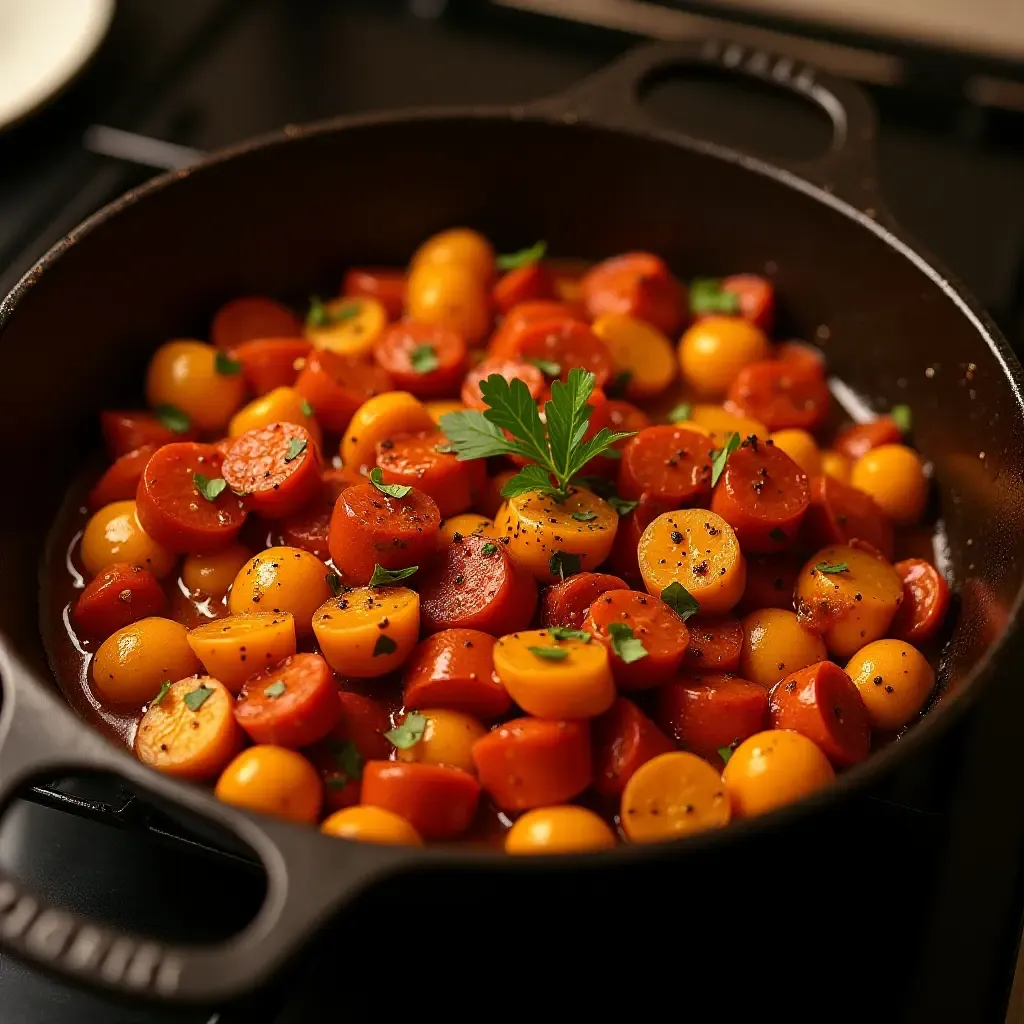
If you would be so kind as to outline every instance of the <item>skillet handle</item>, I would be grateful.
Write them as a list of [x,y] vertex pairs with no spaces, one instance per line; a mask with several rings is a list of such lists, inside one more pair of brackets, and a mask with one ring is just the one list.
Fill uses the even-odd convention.
[[[822,108],[831,120],[833,132],[830,150],[814,161],[771,161],[777,166],[841,198],[874,218],[884,212],[877,180],[875,161],[877,122],[872,102],[858,85],[784,56],[731,42],[711,39],[699,41],[643,44],[626,52],[619,59],[557,96],[546,98],[525,108],[525,114],[556,118],[565,122],[584,121],[616,128],[648,131],[668,136],[681,134],[665,127],[640,103],[644,90],[651,82],[675,69],[690,67],[712,68],[785,90]],[[695,139],[700,147],[712,151],[725,148]]]
[[267,872],[268,887],[263,906],[244,931],[214,946],[174,946],[123,932],[48,903],[0,868],[0,948],[63,978],[123,995],[187,1004],[220,1005],[258,987],[283,966],[336,910],[379,878],[400,869],[415,854],[398,847],[378,847],[322,837],[311,829],[244,812],[220,803],[201,788],[178,783],[149,769],[94,731],[32,677],[29,671],[0,646],[0,675],[3,681],[3,705],[0,709],[0,815],[25,783],[66,773],[110,772],[127,781],[133,789],[225,828],[255,851]]

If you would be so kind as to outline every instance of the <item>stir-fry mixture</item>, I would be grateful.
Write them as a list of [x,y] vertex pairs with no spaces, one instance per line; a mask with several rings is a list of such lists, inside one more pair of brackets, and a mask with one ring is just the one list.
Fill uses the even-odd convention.
[[[221,801],[320,827],[325,834],[369,842],[499,841],[509,853],[574,851],[667,840],[767,812],[818,791],[918,717],[934,690],[933,657],[950,596],[941,572],[921,552],[929,484],[920,456],[908,445],[910,409],[846,426],[831,400],[821,350],[771,337],[775,296],[767,278],[746,275],[681,283],[656,254],[626,253],[593,265],[547,259],[545,244],[500,257],[479,233],[456,228],[425,241],[406,270],[351,269],[337,298],[313,299],[304,319],[269,297],[239,297],[216,312],[206,340],[169,340],[151,357],[145,383],[147,409],[101,413],[110,464],[89,492],[82,518],[58,537],[79,580],[66,619],[78,661],[54,658],[59,674],[157,772],[212,785]],[[63,631],[51,608],[50,636]]]

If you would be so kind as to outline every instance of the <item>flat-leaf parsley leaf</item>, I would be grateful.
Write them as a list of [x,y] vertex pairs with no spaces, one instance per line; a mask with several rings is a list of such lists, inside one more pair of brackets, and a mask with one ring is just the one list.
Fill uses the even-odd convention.
[[169,404],[156,405],[153,412],[162,425],[175,434],[183,434],[188,432],[191,427],[190,418],[178,408]]
[[567,659],[569,655],[568,649],[554,647],[534,646],[529,646],[528,649],[532,654],[545,660],[549,660],[558,661]]
[[370,474],[370,482],[380,491],[386,495],[398,499],[404,498],[412,489],[411,485],[389,484],[384,484],[382,471],[379,467],[375,467]]
[[674,581],[662,590],[661,600],[674,610],[684,621],[700,611],[700,604],[678,581]]
[[838,574],[848,571],[848,566],[847,562],[830,563],[823,561],[815,565],[816,570],[824,574]]
[[418,565],[396,570],[388,570],[376,563],[368,586],[383,586],[393,584],[410,577],[418,571]]
[[215,501],[218,496],[226,489],[227,485],[225,480],[219,477],[209,478],[196,472],[193,476],[193,482],[195,486],[204,499],[211,502]]
[[409,361],[412,368],[417,374],[425,374],[437,369],[440,364],[434,347],[428,344],[419,344],[409,352]]
[[284,462],[289,462],[293,461],[297,458],[306,450],[307,444],[306,440],[298,437],[294,437],[289,440],[288,450],[284,457]]
[[626,664],[630,664],[647,656],[648,652],[639,639],[635,637],[633,629],[627,623],[614,621],[608,625],[611,650]]
[[395,747],[402,750],[409,749],[419,743],[424,734],[428,720],[425,716],[413,712],[405,715],[403,720],[399,725],[383,734],[386,739]]
[[195,689],[191,691],[184,696],[184,702],[188,708],[194,712],[198,711],[208,698],[215,694],[215,689],[201,685]]
[[711,479],[712,487],[716,486],[730,455],[739,448],[741,441],[740,433],[733,432],[727,437],[723,447],[712,452],[712,474]]
[[545,255],[547,251],[547,241],[538,241],[531,247],[509,254],[498,255],[495,260],[496,267],[501,270],[513,270],[540,261]]
[[585,643],[589,643],[591,639],[591,633],[581,630],[576,630],[566,627],[554,626],[548,628],[548,632],[555,641],[570,639],[577,639]]
[[716,278],[699,278],[692,281],[689,291],[690,311],[695,315],[721,314],[734,315],[740,312],[740,300],[736,293],[723,290],[721,280]]

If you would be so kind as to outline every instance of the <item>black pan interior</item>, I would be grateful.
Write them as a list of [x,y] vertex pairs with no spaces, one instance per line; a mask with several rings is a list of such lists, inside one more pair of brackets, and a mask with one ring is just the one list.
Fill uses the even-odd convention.
[[880,409],[901,402],[912,406],[916,443],[933,462],[961,608],[942,674],[950,695],[1004,630],[1021,585],[1024,550],[1024,421],[1016,382],[983,337],[983,326],[910,257],[836,207],[739,163],[648,137],[625,135],[586,126],[469,115],[443,118],[376,120],[303,135],[205,166],[102,215],[0,311],[5,400],[0,404],[0,444],[7,473],[7,499],[0,506],[0,627],[43,678],[49,678],[39,636],[36,577],[46,530],[82,457],[96,442],[96,411],[107,405],[137,401],[140,376],[151,349],[171,337],[202,336],[217,304],[241,293],[265,293],[303,304],[311,292],[331,293],[349,263],[403,263],[422,238],[448,225],[472,224],[508,251],[545,237],[554,254],[596,258],[633,248],[657,251],[682,275],[770,269],[780,293],[787,331],[823,345],[833,371]]

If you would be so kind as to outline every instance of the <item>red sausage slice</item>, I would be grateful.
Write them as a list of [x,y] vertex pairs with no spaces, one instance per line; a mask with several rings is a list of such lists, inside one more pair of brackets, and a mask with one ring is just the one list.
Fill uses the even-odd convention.
[[315,654],[300,653],[289,657],[279,664],[246,681],[234,709],[235,719],[255,743],[297,748],[308,746],[323,738],[335,728],[342,716],[342,708],[331,669],[323,658]]
[[386,328],[374,346],[373,353],[379,366],[390,375],[396,388],[407,391],[420,398],[446,397],[457,390],[467,365],[468,351],[466,343],[460,335],[445,327],[405,321],[393,324]]
[[684,666],[692,672],[732,672],[739,666],[744,638],[743,626],[734,616],[713,616],[697,615],[687,621],[689,641],[683,660]]
[[729,675],[707,673],[679,679],[659,689],[656,719],[663,729],[674,737],[685,748],[703,757],[715,757],[719,749],[745,739],[763,729],[768,707],[768,692],[763,686]]
[[393,383],[389,374],[377,364],[327,351],[315,351],[309,355],[295,382],[295,389],[313,408],[317,421],[325,430],[336,433],[343,433],[355,411],[369,398],[393,389]]
[[534,360],[544,363],[550,363],[558,367],[558,373],[553,375],[565,380],[570,370],[574,368],[581,368],[595,374],[597,388],[602,388],[611,377],[614,371],[613,361],[606,345],[587,325],[576,320],[544,321],[524,327],[516,338],[514,356],[529,363]]
[[302,510],[282,520],[280,524],[282,541],[285,545],[299,548],[308,551],[325,562],[330,558],[328,539],[333,506],[323,495],[315,498]]
[[788,729],[801,733],[814,742],[838,768],[848,766],[867,758],[870,747],[870,718],[857,688],[840,666],[828,661],[824,661],[799,670],[777,683],[771,691],[770,708],[772,727],[776,729]]
[[830,476],[818,476],[810,479],[810,504],[804,519],[802,531],[805,541],[815,549],[835,544],[845,544],[854,539],[866,541],[879,551],[886,559],[892,560],[894,545],[894,528],[869,495]]
[[346,272],[343,284],[343,295],[347,297],[358,297],[373,298],[382,304],[391,320],[398,320],[403,312],[405,303],[406,279],[404,271],[390,268],[353,268]]
[[421,620],[425,629],[432,632],[454,628],[479,630],[498,636],[526,628],[532,619],[537,602],[537,585],[532,575],[516,565],[508,554],[504,544],[491,538],[470,535],[447,547],[433,566],[420,576],[419,588],[421,602]]
[[222,476],[233,491],[246,496],[252,510],[265,518],[282,518],[296,512],[318,495],[321,489],[321,463],[318,449],[309,433],[300,425],[289,423],[276,423],[264,428],[248,431],[234,440],[228,449],[221,468]]
[[643,503],[620,518],[612,549],[607,565],[613,572],[634,586],[642,589],[643,583],[638,561],[638,546],[642,535],[647,526],[662,512],[668,511],[655,503]]
[[365,585],[371,580],[375,564],[393,570],[414,566],[425,567],[437,550],[440,524],[439,509],[431,497],[414,487],[401,499],[388,496],[370,483],[349,486],[339,496],[332,513],[328,539],[329,549],[336,568],[346,585]]
[[773,285],[762,276],[742,274],[729,276],[722,279],[720,286],[722,291],[736,295],[739,301],[739,315],[767,332],[771,331],[774,315],[775,299]]
[[872,449],[883,445],[900,443],[902,439],[901,431],[893,419],[886,416],[867,423],[852,424],[838,431],[831,447],[855,461]]
[[355,693],[340,691],[337,695],[341,708],[341,716],[339,722],[324,739],[305,751],[306,755],[322,774],[325,787],[325,804],[330,811],[360,803],[362,767],[364,762],[371,760],[386,760],[390,754],[390,745],[383,734],[391,728],[390,716],[384,706],[371,698]]
[[230,301],[220,307],[213,319],[210,330],[210,341],[219,348],[231,349],[240,344],[254,339],[302,337],[303,326],[300,320],[290,309],[268,298],[257,296],[247,296]]
[[603,573],[581,572],[545,589],[541,603],[540,615],[541,625],[545,627],[558,626],[573,629],[583,629],[583,623],[592,604],[600,595],[608,591],[629,589],[627,584],[617,576]]
[[242,364],[242,371],[249,391],[258,396],[263,395],[279,387],[290,387],[294,385],[305,359],[312,350],[311,344],[303,338],[282,338],[260,339],[244,342],[231,350],[231,356]]
[[123,563],[118,563],[110,566],[89,582],[76,601],[73,614],[75,627],[81,636],[102,641],[121,628],[146,617],[162,615],[166,607],[166,597],[156,577],[144,568]]
[[592,320],[605,313],[626,314],[652,324],[663,332],[671,336],[675,335],[683,324],[687,307],[686,291],[672,275],[661,258],[650,253],[633,252],[606,259],[589,270],[579,282],[587,312]]
[[[616,684],[623,690],[636,690],[657,686],[674,676],[681,662],[689,640],[689,632],[683,620],[661,600],[648,594],[629,590],[614,590],[602,595],[592,603],[584,627],[596,640],[608,647],[611,667]],[[636,654],[635,644],[624,644],[622,626],[632,629],[632,639],[640,642],[647,654],[632,661],[622,657],[623,653]]]
[[521,303],[510,309],[493,335],[488,346],[489,355],[495,359],[504,360],[517,358],[519,336],[531,325],[542,322],[549,323],[573,320],[585,323],[582,312],[579,308],[564,302],[548,300],[540,300]]
[[87,503],[90,509],[97,509],[116,501],[134,498],[137,490],[139,481],[150,457],[156,452],[157,446],[149,444],[120,456],[105,472],[90,492],[87,499]]
[[475,629],[447,629],[434,634],[423,640],[412,654],[405,668],[403,702],[405,709],[448,708],[486,720],[503,716],[511,706],[511,699],[494,671],[493,664],[494,637]]
[[828,416],[831,398],[827,383],[820,373],[810,370],[795,363],[778,360],[768,360],[749,364],[739,371],[730,387],[726,405],[746,416],[759,420],[771,431],[793,428],[814,431],[823,425]]
[[948,608],[950,595],[947,582],[932,564],[922,559],[912,558],[895,563],[895,568],[903,582],[904,596],[890,629],[890,636],[912,644],[924,643],[934,638],[941,626]]
[[801,565],[797,558],[789,554],[774,555],[754,555],[747,558],[747,577],[743,596],[735,611],[742,615],[765,608],[794,609],[794,592]]
[[497,373],[509,381],[516,379],[522,380],[529,390],[531,398],[535,401],[540,400],[545,390],[545,379],[543,373],[535,365],[516,359],[503,360],[487,358],[467,373],[462,386],[460,396],[463,404],[472,409],[484,410],[488,407],[481,394],[480,382]]
[[472,753],[481,785],[500,809],[513,812],[562,803],[578,795],[590,785],[593,772],[589,726],[587,722],[545,720],[523,717],[496,726],[473,744]]
[[539,261],[508,271],[498,280],[492,290],[492,303],[503,314],[507,313],[516,305],[525,302],[555,298],[554,278],[545,265]]
[[711,490],[712,454],[716,446],[707,436],[682,427],[662,425],[644,428],[623,445],[618,478],[618,493],[625,499],[659,504],[663,511],[706,504]]
[[125,411],[107,410],[100,413],[101,430],[109,456],[115,459],[147,445],[158,447],[178,441],[194,440],[199,433],[190,426],[181,433],[175,433],[154,414],[146,411]]
[[712,496],[710,508],[732,526],[743,551],[753,553],[773,553],[791,546],[810,503],[810,490],[807,476],[789,456],[771,442],[751,437],[741,443],[740,447],[730,456]]
[[641,765],[654,757],[675,750],[673,742],[629,699],[619,696],[608,711],[593,720],[592,737],[594,760],[593,789],[604,796],[617,796],[621,794],[630,778]]
[[222,480],[222,456],[213,446],[190,442],[179,442],[163,446],[151,457],[139,482],[136,498],[138,519],[143,528],[152,539],[172,551],[198,554],[211,553],[229,545],[235,540],[246,518],[247,510],[243,500],[227,486],[211,502],[199,490],[199,477],[211,481]]
[[377,445],[376,464],[381,469],[384,483],[415,486],[431,497],[437,504],[442,520],[469,510],[484,492],[487,481],[485,459],[460,461],[445,436],[439,431],[419,433],[381,442]]
[[456,768],[430,764],[393,762],[376,760],[368,762],[363,769],[362,803],[384,808],[405,818],[425,840],[450,840],[467,830],[475,816],[480,790],[478,782],[469,774]]

